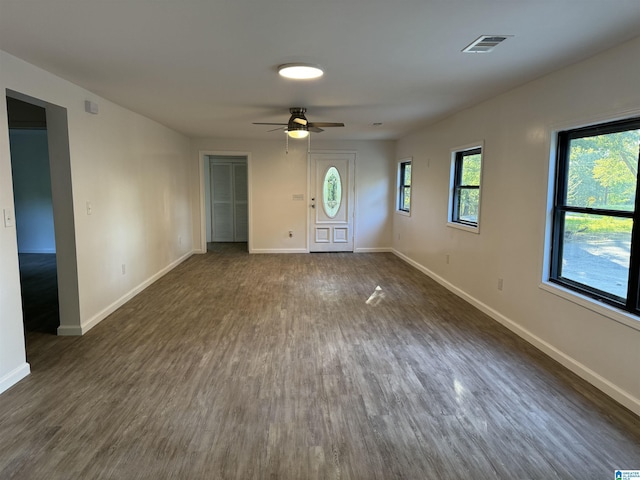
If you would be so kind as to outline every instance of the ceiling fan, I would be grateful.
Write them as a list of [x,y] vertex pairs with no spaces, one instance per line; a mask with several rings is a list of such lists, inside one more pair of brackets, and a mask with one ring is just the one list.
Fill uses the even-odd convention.
[[[309,122],[305,116],[306,108],[302,107],[293,107],[289,109],[291,116],[287,124],[286,123],[252,122],[256,125],[278,125],[282,126],[284,131],[292,138],[304,138],[308,136],[309,132],[313,132],[318,133],[324,131],[322,127],[326,128],[331,127],[344,127],[344,123],[332,122]],[[279,130],[282,128],[277,128],[275,130]]]

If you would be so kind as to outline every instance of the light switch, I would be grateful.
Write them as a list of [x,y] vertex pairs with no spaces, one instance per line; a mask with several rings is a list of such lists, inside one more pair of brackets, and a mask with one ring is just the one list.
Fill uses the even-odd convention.
[[87,215],[92,215],[92,206],[91,202],[86,202],[86,209]]
[[13,227],[15,223],[13,213],[10,209],[4,209],[3,212],[4,220],[4,224],[5,228]]

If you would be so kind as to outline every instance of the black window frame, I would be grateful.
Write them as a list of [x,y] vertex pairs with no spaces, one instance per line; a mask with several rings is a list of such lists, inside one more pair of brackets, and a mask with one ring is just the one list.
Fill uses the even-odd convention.
[[[483,158],[482,145],[468,149],[455,151],[453,178],[451,205],[451,215],[450,222],[474,228],[479,228],[480,212],[480,205],[481,199],[479,193],[478,202],[478,220],[474,222],[466,220],[460,218],[459,214],[460,194],[462,190],[476,190],[480,193],[482,178]],[[466,185],[462,184],[463,165],[465,157],[478,154],[481,156],[480,163],[480,180],[478,185]]]
[[[640,314],[640,308],[638,304],[640,297],[639,287],[640,279],[640,174],[636,178],[636,190],[634,211],[601,208],[581,207],[567,204],[570,144],[572,140],[582,138],[640,129],[640,117],[609,122],[558,132],[557,137],[555,183],[553,211],[549,281],[568,289],[637,315]],[[565,230],[565,217],[567,213],[573,213],[631,219],[633,223],[632,227],[627,292],[626,299],[594,287],[561,276]],[[640,168],[640,149],[639,147],[637,168]]]
[[409,192],[409,197],[411,200],[411,189],[412,177],[413,169],[411,169],[411,178],[409,184],[405,184],[406,165],[412,166],[412,160],[401,160],[399,163],[398,173],[399,177],[398,196],[398,211],[406,213],[410,213],[411,209],[410,204],[407,209],[404,201],[405,195],[405,191],[408,190]]

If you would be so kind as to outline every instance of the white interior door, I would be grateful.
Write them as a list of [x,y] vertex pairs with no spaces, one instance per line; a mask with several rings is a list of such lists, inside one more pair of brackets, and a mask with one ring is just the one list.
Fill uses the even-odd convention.
[[324,252],[353,251],[354,174],[355,160],[355,153],[311,153],[310,158],[310,192],[309,196],[311,200],[309,210],[309,251],[314,252]]

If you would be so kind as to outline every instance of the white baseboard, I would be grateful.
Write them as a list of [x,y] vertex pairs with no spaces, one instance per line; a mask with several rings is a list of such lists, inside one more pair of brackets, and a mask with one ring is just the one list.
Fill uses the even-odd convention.
[[142,283],[137,286],[85,322],[82,322],[81,326],[62,326],[58,327],[57,334],[61,336],[76,336],[84,334],[128,301],[141,292],[153,283],[183,262],[193,255],[195,252],[189,252],[179,258]]
[[4,376],[0,380],[0,394],[8,389],[30,374],[30,364],[26,362],[21,365]]
[[279,254],[300,253],[309,253],[308,249],[301,248],[296,249],[252,249],[248,252],[251,254]]
[[443,286],[497,321],[540,350],[618,402],[640,416],[640,400],[595,372],[583,364],[521,326],[494,309],[463,291],[443,278],[422,265],[396,250],[392,249],[393,253],[407,263],[411,265]]
[[355,248],[354,253],[388,253],[393,252],[393,249],[389,247],[379,247],[371,248],[365,247]]

